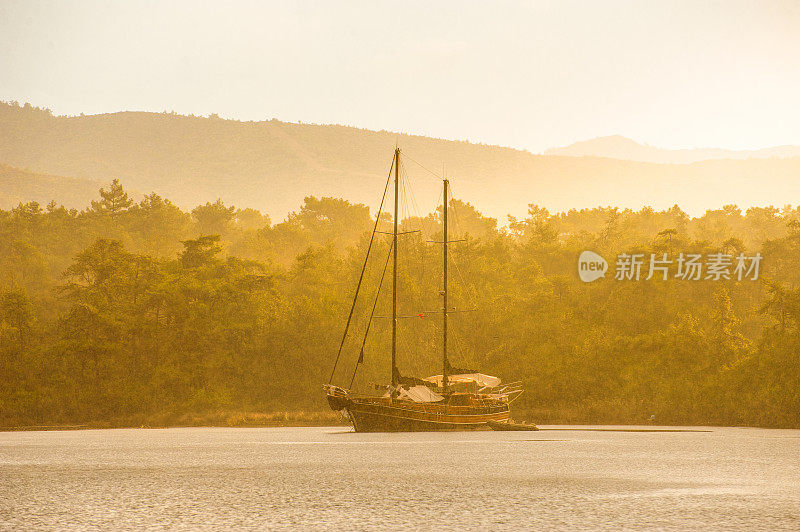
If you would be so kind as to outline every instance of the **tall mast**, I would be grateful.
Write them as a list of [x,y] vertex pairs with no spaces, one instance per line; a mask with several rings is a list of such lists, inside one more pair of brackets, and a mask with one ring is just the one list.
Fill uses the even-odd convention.
[[397,244],[398,228],[399,180],[400,150],[396,147],[395,154],[395,175],[394,190],[393,243],[393,271],[392,294],[392,333],[391,382],[393,386],[397,385],[396,356],[397,324],[397,263],[398,255]]
[[447,389],[448,383],[447,335],[448,299],[448,189],[449,181],[444,178],[443,195],[443,291],[443,362],[442,385],[443,389]]

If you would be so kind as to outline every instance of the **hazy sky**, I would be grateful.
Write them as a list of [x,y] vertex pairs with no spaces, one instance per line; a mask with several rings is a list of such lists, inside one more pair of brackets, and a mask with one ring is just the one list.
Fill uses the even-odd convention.
[[511,146],[535,151],[600,135],[621,134],[659,146],[749,148],[800,143],[800,2],[667,1],[599,2],[281,2],[48,2],[0,0],[0,99],[26,101],[51,108],[56,114],[98,113],[125,110],[162,110],[254,120],[276,117],[281,120],[354,125]]

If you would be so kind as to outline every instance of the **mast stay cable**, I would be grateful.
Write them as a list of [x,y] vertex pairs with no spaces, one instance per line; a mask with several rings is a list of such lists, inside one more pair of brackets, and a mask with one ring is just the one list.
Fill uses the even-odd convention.
[[367,324],[358,359],[356,363],[350,383],[349,389],[352,389],[359,365],[364,362],[364,349],[379,299],[385,276],[392,254],[392,249],[393,243],[390,243],[389,249],[381,277],[379,283],[371,313]]
[[364,276],[377,229],[379,223],[381,218],[381,213],[388,190],[389,184],[391,180],[391,174],[395,164],[395,159],[393,158],[382,199],[379,208],[368,246],[365,258],[358,281],[346,324],[345,328],[328,384],[331,384],[338,364],[349,329],[358,297],[360,289]]

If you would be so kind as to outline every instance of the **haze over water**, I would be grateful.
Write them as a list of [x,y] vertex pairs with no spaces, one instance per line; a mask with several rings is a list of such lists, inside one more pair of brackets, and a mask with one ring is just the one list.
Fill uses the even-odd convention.
[[356,434],[339,427],[254,429],[196,428],[152,430],[100,430],[57,432],[0,432],[0,528],[28,529],[93,528],[138,529],[147,527],[195,529],[228,528],[278,529],[285,528],[422,528],[497,529],[589,527],[593,528],[742,529],[797,529],[800,525],[800,430],[714,428],[707,432],[602,432],[559,430],[530,432]]

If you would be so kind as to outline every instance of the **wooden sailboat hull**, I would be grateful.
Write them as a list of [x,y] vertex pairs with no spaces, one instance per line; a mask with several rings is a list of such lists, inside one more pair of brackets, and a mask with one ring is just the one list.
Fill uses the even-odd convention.
[[[457,370],[451,366],[448,357],[448,316],[450,309],[448,298],[448,244],[452,242],[448,236],[449,180],[443,178],[442,213],[442,298],[441,312],[442,322],[442,372],[440,380],[434,386],[441,394],[429,390],[433,383],[414,378],[403,378],[397,365],[398,228],[399,220],[400,149],[396,148],[392,168],[394,172],[394,205],[392,243],[384,265],[362,343],[358,360],[350,382],[351,389],[359,366],[364,361],[364,347],[377,306],[384,277],[392,258],[391,367],[391,384],[385,397],[354,395],[349,391],[333,384],[337,366],[347,339],[375,235],[380,232],[378,226],[389,185],[388,180],[367,249],[367,255],[364,261],[332,372],[325,389],[330,406],[333,410],[347,412],[356,432],[444,431],[488,429],[488,422],[507,423],[509,418],[509,403],[522,392],[518,382],[500,388],[500,378],[483,375],[473,370]],[[450,384],[449,377],[471,377],[462,383],[465,389],[458,391]],[[474,386],[469,392],[465,386],[470,383]]]
[[378,402],[351,400],[346,409],[356,432],[410,432],[433,431],[461,431],[486,429],[488,421],[505,422],[509,419],[508,403],[485,407],[458,407],[435,404],[423,404],[400,401],[390,402]]

